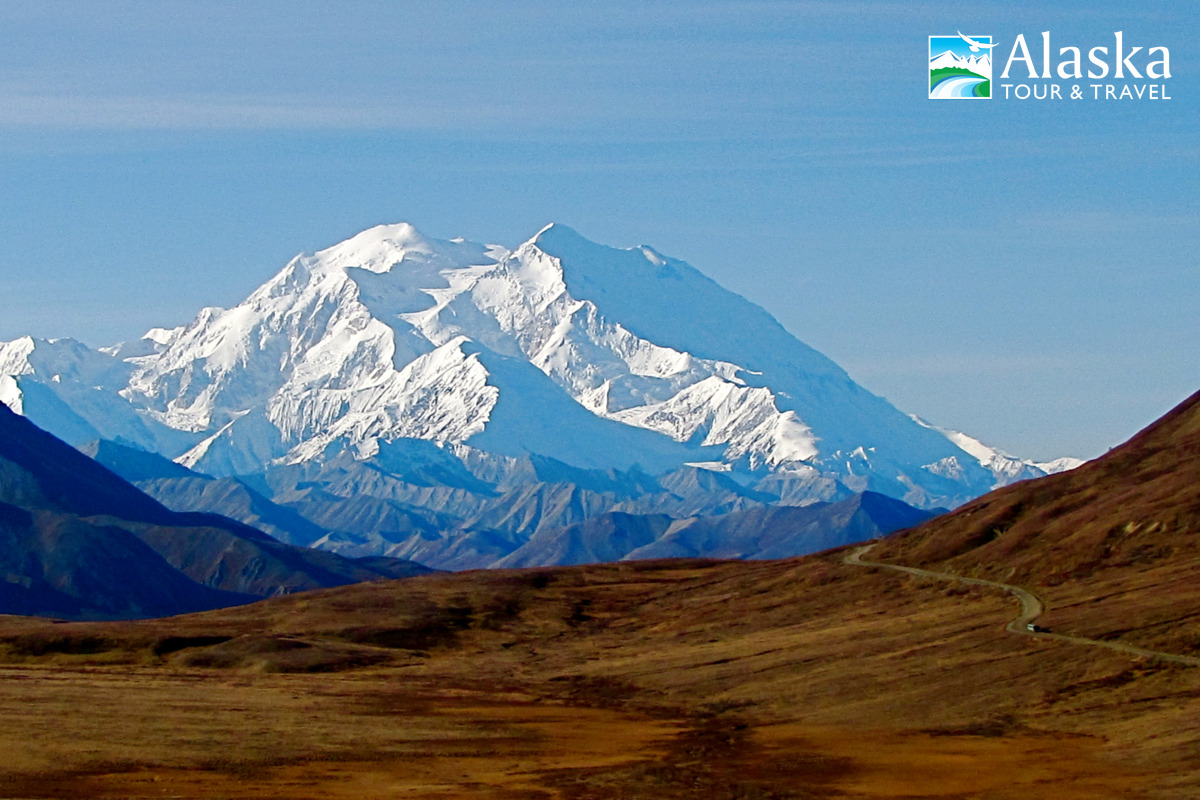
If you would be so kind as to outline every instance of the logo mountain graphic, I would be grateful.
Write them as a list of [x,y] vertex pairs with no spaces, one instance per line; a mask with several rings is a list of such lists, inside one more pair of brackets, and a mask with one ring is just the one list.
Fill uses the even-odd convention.
[[991,36],[968,36],[961,33],[951,36],[929,36],[930,99],[990,99],[992,70],[991,49],[996,45]]

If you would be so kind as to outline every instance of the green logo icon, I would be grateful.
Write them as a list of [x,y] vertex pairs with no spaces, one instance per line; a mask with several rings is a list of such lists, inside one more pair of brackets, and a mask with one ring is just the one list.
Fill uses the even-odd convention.
[[969,36],[958,32],[954,35],[929,37],[930,99],[991,99],[992,60],[991,50],[996,44],[991,36]]

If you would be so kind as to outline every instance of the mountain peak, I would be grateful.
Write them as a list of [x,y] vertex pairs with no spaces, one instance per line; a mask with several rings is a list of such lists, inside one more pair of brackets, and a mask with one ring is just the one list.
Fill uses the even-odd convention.
[[561,223],[551,222],[538,231],[527,243],[552,254],[559,250],[573,250],[579,247],[600,247],[595,243],[589,240],[574,229]]
[[438,249],[434,243],[425,237],[410,223],[400,222],[375,226],[331,247],[317,252],[316,257],[330,267],[356,267],[379,273],[387,272],[394,266],[412,256],[423,256],[427,258],[435,254]]
[[561,222],[551,221],[542,227],[533,237],[535,240],[544,235],[571,235],[582,238],[580,234],[573,228]]
[[647,245],[627,248],[618,248],[600,244],[588,239],[573,228],[559,223],[549,223],[529,241],[544,252],[559,258],[582,257],[591,255],[608,254],[623,259],[636,268],[645,269],[645,265],[637,261],[629,260],[627,254],[638,254],[659,271],[657,277],[678,277],[676,272],[668,266],[669,259]]

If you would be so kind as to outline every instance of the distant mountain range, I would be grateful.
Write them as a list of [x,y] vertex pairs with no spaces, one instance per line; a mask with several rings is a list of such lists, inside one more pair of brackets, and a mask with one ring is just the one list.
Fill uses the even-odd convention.
[[100,619],[170,615],[240,604],[295,591],[428,573],[429,569],[398,559],[352,560],[334,554],[281,544],[255,529],[213,514],[173,512],[89,458],[0,405],[0,597],[0,613]]
[[357,554],[395,555],[446,568],[488,566],[538,549],[550,530],[643,516],[632,542],[657,526],[649,517],[664,514],[675,522],[764,508],[836,503],[872,491],[924,509],[957,506],[999,485],[1075,466],[1074,459],[1035,464],[906,415],[853,382],[837,365],[791,336],[761,308],[722,288],[690,266],[645,246],[621,250],[592,243],[568,228],[552,224],[517,248],[426,238],[408,224],[375,227],[331,248],[295,259],[234,309],[205,308],[189,325],[151,331],[138,341],[95,350],[73,341],[23,338],[0,345],[0,400],[74,446],[92,445],[95,456],[173,508],[226,513],[290,542]]
[[[42,615],[76,619],[111,619],[166,616],[241,604],[276,595],[364,581],[410,577],[430,570],[396,554],[402,553],[453,568],[480,564],[499,567],[676,557],[773,558],[858,541],[924,521],[933,514],[869,491],[836,503],[817,503],[802,507],[758,507],[707,516],[677,519],[664,514],[604,513],[564,527],[544,526],[525,539],[504,528],[463,530],[369,497],[331,501],[318,521],[381,531],[379,541],[331,533],[291,508],[270,501],[240,480],[201,476],[157,455],[101,440],[79,452],[0,405],[0,614]],[[213,513],[172,511],[117,475],[118,471],[167,496],[181,495],[190,505],[222,509],[241,521]],[[324,539],[325,551],[286,544],[262,532],[261,528],[286,538]],[[566,505],[580,496],[578,488],[564,488]],[[531,511],[527,507],[510,510],[521,518]]]

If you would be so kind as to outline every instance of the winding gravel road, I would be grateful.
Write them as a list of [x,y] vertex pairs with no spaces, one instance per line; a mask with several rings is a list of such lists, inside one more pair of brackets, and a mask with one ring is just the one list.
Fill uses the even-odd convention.
[[1044,602],[1033,593],[1021,587],[998,582],[960,576],[950,573],[936,572],[912,567],[862,560],[862,556],[877,545],[877,541],[852,550],[843,560],[845,564],[862,567],[887,569],[922,577],[988,587],[1002,590],[1018,599],[1021,607],[1020,615],[1006,625],[1006,630],[1011,633],[1066,642],[1074,644],[1099,647],[1145,658],[1155,659],[1188,666],[1200,666],[1200,658],[1177,655],[1140,648],[1116,642],[1105,641],[1043,631],[1031,631],[1026,627],[1035,621],[1045,610]]

